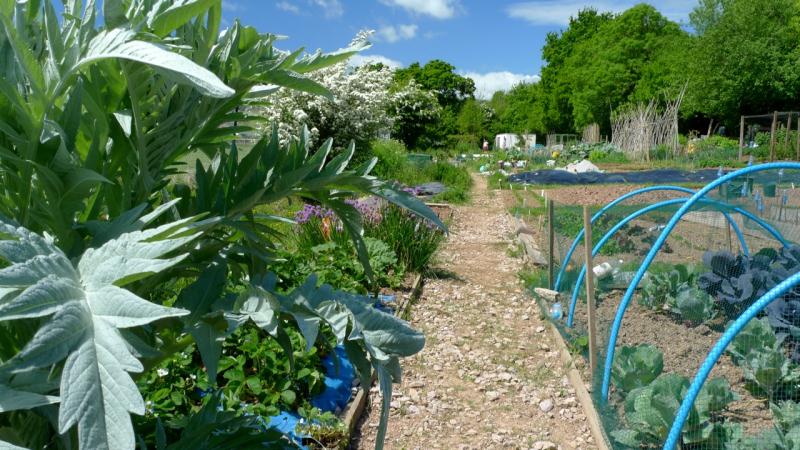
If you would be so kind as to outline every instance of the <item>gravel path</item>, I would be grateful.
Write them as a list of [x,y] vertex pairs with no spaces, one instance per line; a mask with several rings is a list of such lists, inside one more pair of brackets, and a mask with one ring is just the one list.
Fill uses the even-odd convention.
[[[456,208],[450,237],[438,255],[439,278],[427,280],[422,297],[412,309],[411,322],[425,333],[428,342],[422,352],[403,361],[404,373],[402,384],[395,386],[386,449],[467,449],[512,448],[544,450],[595,448],[586,420],[547,330],[532,299],[525,294],[517,275],[523,262],[508,255],[513,243],[513,218],[507,214],[505,192],[488,191],[484,178],[476,177],[472,204]],[[373,388],[367,410],[362,418],[352,448],[372,450],[379,416],[380,394]]]

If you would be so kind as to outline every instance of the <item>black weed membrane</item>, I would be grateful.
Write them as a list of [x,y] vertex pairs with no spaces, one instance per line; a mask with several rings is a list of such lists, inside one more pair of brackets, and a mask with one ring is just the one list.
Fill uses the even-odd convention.
[[[585,268],[582,206],[555,204],[554,288],[560,295],[553,301],[537,295],[542,308],[563,335],[588,386],[612,448],[749,449],[800,449],[800,246],[800,163],[773,164],[751,167],[720,177],[715,174],[699,196],[695,189],[666,185],[633,190],[614,203],[592,207],[592,264]],[[586,296],[585,273],[592,273],[595,305],[592,319],[595,330],[597,367],[592,372],[588,364],[590,319]]]
[[719,177],[720,170],[716,169],[707,169],[696,171],[688,171],[668,169],[628,172],[597,172],[573,173],[565,170],[555,169],[545,169],[541,170],[510,175],[507,180],[512,183],[523,183],[535,185],[548,185],[552,184],[565,185],[624,183],[646,184],[651,183],[707,183]]

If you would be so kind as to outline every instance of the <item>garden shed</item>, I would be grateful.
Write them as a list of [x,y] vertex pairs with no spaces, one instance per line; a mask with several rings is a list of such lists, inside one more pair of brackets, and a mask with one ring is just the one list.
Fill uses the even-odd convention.
[[495,149],[525,148],[529,148],[535,146],[536,142],[536,134],[525,134],[503,133],[496,135],[494,145]]

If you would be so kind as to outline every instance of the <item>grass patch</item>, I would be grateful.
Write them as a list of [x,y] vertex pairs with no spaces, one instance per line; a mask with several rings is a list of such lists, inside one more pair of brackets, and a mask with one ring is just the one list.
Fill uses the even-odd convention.
[[469,201],[469,194],[473,183],[468,169],[464,166],[458,166],[443,160],[432,162],[412,162],[409,158],[409,154],[404,145],[397,141],[387,140],[372,141],[371,148],[372,154],[379,160],[372,173],[382,179],[395,180],[407,186],[416,186],[431,182],[440,182],[446,187],[446,191],[433,197],[432,201],[462,204]]

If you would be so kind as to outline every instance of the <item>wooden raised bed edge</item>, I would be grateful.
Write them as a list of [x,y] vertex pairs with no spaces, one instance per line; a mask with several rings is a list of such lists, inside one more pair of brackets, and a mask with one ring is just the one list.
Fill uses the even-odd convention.
[[[547,325],[550,329],[563,364],[567,367],[567,376],[575,391],[578,399],[586,416],[588,424],[596,445],[601,450],[608,450],[612,448],[609,440],[593,402],[591,396],[586,387],[580,374],[574,365],[573,358],[569,351],[566,343],[555,325],[547,319],[546,321]],[[522,239],[523,234],[519,234],[518,239],[528,255],[539,253],[538,249],[530,248],[532,241],[531,239]],[[531,294],[534,298],[534,301],[538,301],[535,295]]]
[[[352,402],[350,402],[342,413],[342,419],[348,430],[351,437],[359,420],[365,409],[370,387],[371,386],[361,386]],[[406,317],[409,308],[420,298],[424,283],[424,279],[422,274],[418,274],[413,282],[411,293],[405,301],[398,303],[398,307],[394,315],[401,318]],[[371,384],[375,382],[376,376],[373,371]]]
[[573,359],[564,340],[557,328],[549,321],[547,321],[557,346],[562,362],[567,368],[567,376],[576,392],[576,396],[581,404],[585,413],[589,427],[598,448],[602,450],[607,450],[611,448],[610,442],[601,423],[600,417],[595,407],[590,394],[587,389],[579,372],[574,365]]

